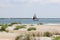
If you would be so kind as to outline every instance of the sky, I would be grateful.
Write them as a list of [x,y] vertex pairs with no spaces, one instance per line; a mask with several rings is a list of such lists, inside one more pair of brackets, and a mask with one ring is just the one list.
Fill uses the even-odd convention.
[[60,18],[60,0],[0,0],[0,18],[32,18],[34,14],[36,14],[38,18]]

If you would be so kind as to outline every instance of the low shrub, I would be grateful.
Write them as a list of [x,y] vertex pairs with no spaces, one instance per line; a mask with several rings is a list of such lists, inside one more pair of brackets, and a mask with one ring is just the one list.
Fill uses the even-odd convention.
[[17,27],[13,29],[15,30],[18,30],[22,28],[27,28],[23,25],[21,26],[15,26]]
[[52,36],[52,34],[48,32],[46,32],[45,31],[44,36],[48,37]]
[[18,39],[22,40],[23,35],[22,37],[22,35],[18,36],[17,36],[15,40],[20,40]]
[[35,33],[32,33],[32,36],[35,37],[36,36]]
[[0,24],[1,27],[3,24]]
[[26,36],[23,35],[17,36],[15,40],[30,40],[30,35],[28,34],[24,35]]
[[0,31],[5,31],[8,26],[7,24],[3,24],[1,27]]
[[37,29],[33,27],[31,27],[27,29],[28,31],[35,30]]

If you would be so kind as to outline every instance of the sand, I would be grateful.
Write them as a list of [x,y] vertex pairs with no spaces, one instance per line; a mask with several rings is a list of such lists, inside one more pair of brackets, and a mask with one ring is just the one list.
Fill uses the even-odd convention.
[[[6,29],[9,29],[9,33],[4,32],[0,32],[0,40],[15,40],[16,37],[21,34],[28,33],[27,29],[30,27],[34,27],[37,29],[35,32],[52,32],[50,33],[56,32],[60,33],[60,25],[39,25],[35,24],[32,26],[30,25],[32,24],[19,24],[20,25],[27,25],[26,28],[18,30],[13,30],[14,27],[18,25],[18,24],[13,25],[12,27]],[[31,33],[35,31],[30,31],[30,33]],[[47,39],[46,37],[45,39],[48,40],[50,38]],[[44,39],[40,39],[43,40],[44,40]],[[12,28],[12,29],[11,30],[11,28]]]

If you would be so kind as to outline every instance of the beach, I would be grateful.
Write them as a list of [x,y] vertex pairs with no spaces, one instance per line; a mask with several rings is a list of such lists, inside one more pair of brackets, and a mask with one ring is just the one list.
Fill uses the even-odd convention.
[[[22,34],[31,33],[29,34],[34,33],[36,34],[39,33],[42,35],[44,32],[49,32],[54,34],[55,33],[59,33],[60,35],[60,25],[44,25],[32,24],[15,24],[12,26],[5,29],[10,31],[8,33],[6,32],[0,32],[0,40],[6,40],[4,39],[9,40],[15,40],[16,37]],[[20,25],[25,25],[26,28],[23,28],[18,30],[14,30],[15,27],[18,26],[22,26]],[[36,30],[34,30],[28,31],[27,29],[29,28],[32,27],[36,28]]]

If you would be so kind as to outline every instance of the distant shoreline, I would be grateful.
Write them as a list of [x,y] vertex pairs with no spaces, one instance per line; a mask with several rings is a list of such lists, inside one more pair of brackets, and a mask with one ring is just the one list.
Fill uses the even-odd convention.
[[[19,19],[33,19],[31,18],[16,18]],[[46,18],[49,19],[56,19],[54,18]],[[0,18],[0,19],[4,19],[5,18]],[[7,19],[6,17],[5,19]],[[12,17],[11,19],[13,19]],[[38,19],[40,19],[39,17]],[[42,19],[44,19],[43,17]],[[57,19],[58,19],[58,18],[57,17]],[[59,19],[60,19],[60,18],[59,17]]]

